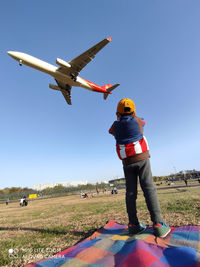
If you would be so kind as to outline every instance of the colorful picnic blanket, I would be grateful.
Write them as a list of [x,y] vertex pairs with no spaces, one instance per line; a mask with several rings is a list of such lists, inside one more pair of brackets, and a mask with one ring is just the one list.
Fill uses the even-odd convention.
[[90,237],[72,247],[58,253],[51,258],[47,258],[39,261],[28,264],[27,267],[37,267],[78,266],[105,267],[111,267],[118,266],[123,267],[127,266],[146,267],[150,266],[155,267],[179,266],[186,267],[200,267],[200,226],[193,226],[171,227],[171,232],[165,239],[157,238],[153,235],[153,231],[152,227],[148,227],[144,233],[133,236],[128,236],[127,226],[118,224],[114,222],[110,222],[101,229],[96,232]]

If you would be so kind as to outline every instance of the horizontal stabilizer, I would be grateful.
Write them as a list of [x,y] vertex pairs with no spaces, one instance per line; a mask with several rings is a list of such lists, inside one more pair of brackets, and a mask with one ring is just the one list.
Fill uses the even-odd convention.
[[106,99],[111,91],[112,91],[121,84],[116,84],[106,89],[106,91],[109,93],[104,93],[104,100],[106,100]]
[[71,100],[71,87],[70,87],[66,90],[61,90],[62,93],[66,101],[69,105],[72,105]]
[[51,84],[49,84],[49,88],[51,88],[51,89],[60,91],[61,89],[61,88],[55,85]]

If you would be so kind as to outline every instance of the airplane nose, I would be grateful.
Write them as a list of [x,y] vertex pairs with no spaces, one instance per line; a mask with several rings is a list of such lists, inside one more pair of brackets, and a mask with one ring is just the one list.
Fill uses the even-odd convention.
[[7,51],[7,54],[13,58],[13,59],[18,60],[20,57],[19,53],[15,51]]
[[12,57],[15,57],[15,53],[17,52],[11,51],[7,51],[7,54]]
[[12,55],[14,51],[7,51],[8,56],[9,55]]

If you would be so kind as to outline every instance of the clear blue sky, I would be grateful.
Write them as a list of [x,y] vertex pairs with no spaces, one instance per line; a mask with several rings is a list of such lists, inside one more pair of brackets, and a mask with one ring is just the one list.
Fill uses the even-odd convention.
[[[137,114],[146,120],[145,135],[149,142],[153,175],[167,175],[176,171],[191,169],[199,169],[200,129],[199,119],[200,109],[200,15],[200,0],[174,0],[140,0],[104,0],[98,1],[90,0],[78,1],[26,0],[14,1],[1,1],[0,32],[1,36],[0,51],[0,188],[15,186],[30,187],[37,183],[86,180],[90,182],[103,181],[123,176],[122,164],[115,153],[115,139],[107,132],[115,118],[116,106],[121,98],[130,98],[135,101]],[[19,67],[18,63],[7,55],[6,51],[13,50],[30,54],[55,65],[56,57],[69,61],[108,36],[113,36],[112,42],[99,52],[93,61],[81,71],[80,76],[100,85],[108,83],[120,83],[120,85],[106,101],[103,100],[103,95],[88,91],[82,88],[72,87],[72,106],[67,105],[61,93],[48,88],[49,83],[54,83],[53,77],[25,66]]]

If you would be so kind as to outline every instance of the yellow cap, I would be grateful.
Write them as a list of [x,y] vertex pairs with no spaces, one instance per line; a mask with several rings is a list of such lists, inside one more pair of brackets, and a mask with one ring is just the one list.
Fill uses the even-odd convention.
[[135,105],[133,101],[131,99],[125,98],[126,99],[121,99],[118,104],[117,109],[117,113],[124,114],[126,114],[135,113],[136,109],[135,110]]

